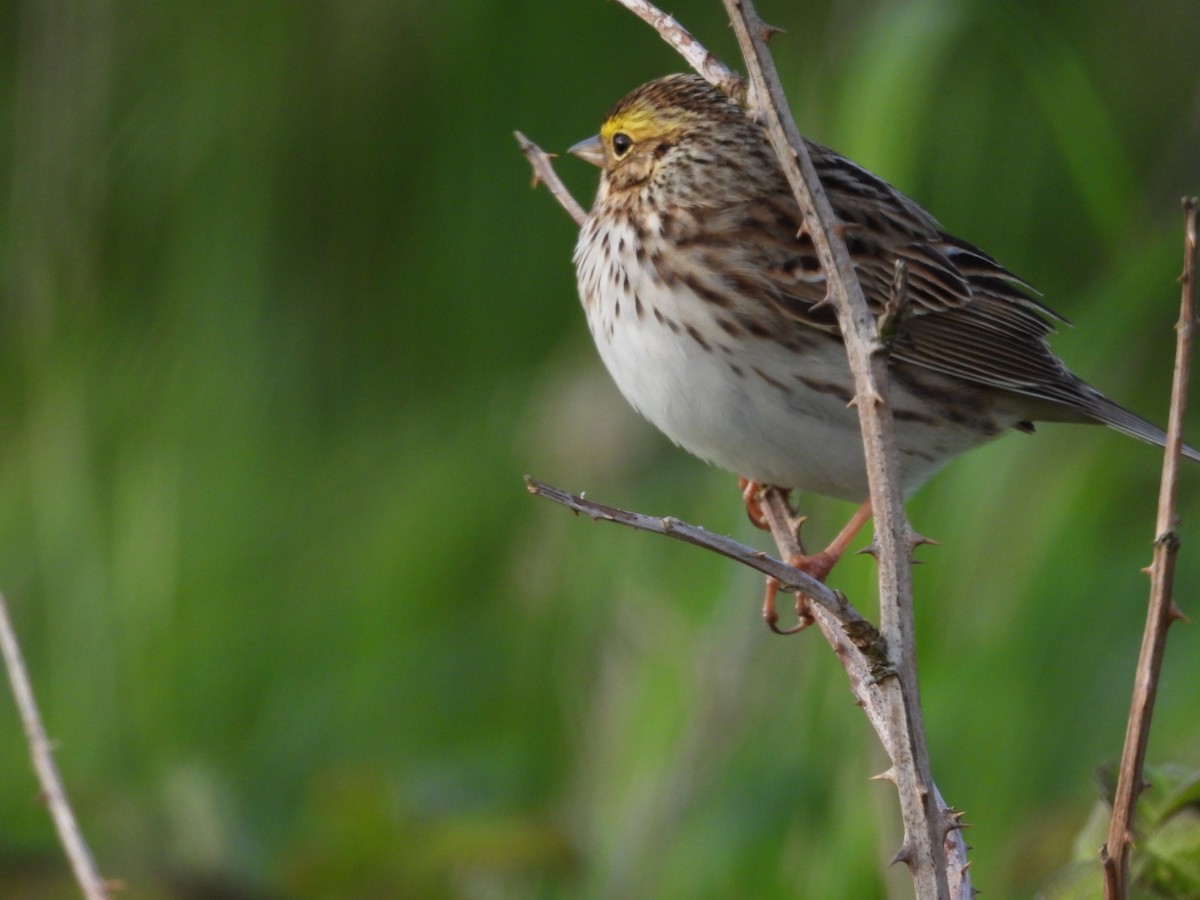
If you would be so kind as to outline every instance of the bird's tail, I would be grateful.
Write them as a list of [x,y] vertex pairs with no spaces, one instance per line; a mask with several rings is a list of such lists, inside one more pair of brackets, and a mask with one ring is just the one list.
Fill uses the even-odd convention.
[[[1164,447],[1166,443],[1166,434],[1162,429],[1133,413],[1093,389],[1087,399],[1086,410],[1093,418],[1122,433],[1160,447]],[[1186,444],[1182,448],[1182,456],[1194,462],[1200,463],[1200,451]]]

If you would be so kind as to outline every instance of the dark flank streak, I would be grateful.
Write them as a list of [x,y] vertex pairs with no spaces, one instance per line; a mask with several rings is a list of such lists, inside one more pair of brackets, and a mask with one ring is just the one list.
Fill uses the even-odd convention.
[[718,326],[729,335],[736,338],[743,333],[743,329],[735,322],[728,318],[723,316],[718,316],[716,319]]
[[923,413],[914,410],[898,409],[893,409],[893,415],[896,421],[919,423],[928,426],[935,427],[939,425],[939,421],[935,416]]
[[738,322],[746,331],[755,336],[761,338],[768,338],[772,336],[772,330],[763,322],[753,316],[745,314],[740,314],[736,317]]
[[964,385],[947,386],[933,383],[931,379],[921,377],[922,372],[912,367],[892,367],[892,377],[902,384],[919,400],[928,405],[935,415],[951,423],[975,430],[989,436],[997,435],[1000,430],[994,420],[989,416],[981,401],[980,391],[969,389]]
[[791,393],[790,387],[768,375],[756,366],[752,366],[752,371],[761,378],[765,382],[787,394]]
[[797,269],[805,273],[816,273],[820,271],[820,267],[819,262],[815,255],[803,254],[789,257],[782,263],[782,271],[789,276],[793,275]]
[[802,384],[815,392],[834,396],[843,402],[848,404],[853,398],[853,391],[843,385],[804,376],[797,373],[793,377]]
[[683,283],[699,297],[707,302],[723,309],[728,309],[731,305],[731,300],[725,293],[708,285],[700,276],[692,272],[688,272],[682,276]]
[[704,350],[711,352],[712,349],[709,343],[705,340],[697,329],[690,324],[685,326],[688,335],[700,345]]

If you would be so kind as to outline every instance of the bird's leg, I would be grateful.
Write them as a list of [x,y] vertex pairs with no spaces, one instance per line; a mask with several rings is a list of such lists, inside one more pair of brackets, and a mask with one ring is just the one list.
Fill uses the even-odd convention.
[[804,555],[802,548],[800,554],[789,557],[788,564],[799,569],[822,583],[861,529],[871,517],[871,504],[869,500],[862,504],[839,533],[824,550],[812,555]]
[[763,617],[769,629],[777,634],[784,635],[794,634],[805,629],[811,625],[814,620],[808,609],[808,599],[802,594],[796,594],[796,607],[797,623],[787,628],[782,628],[778,626],[779,615],[776,609],[776,599],[780,584],[774,577],[767,576],[766,581],[763,611]]
[[761,506],[761,493],[765,486],[760,483],[739,476],[738,483],[747,512],[748,517],[753,525],[761,530],[769,531],[770,527]]
[[[830,544],[817,554],[808,555],[803,552],[803,545],[800,539],[800,528],[805,520],[802,516],[789,515],[788,526],[794,533],[799,552],[788,556],[787,563],[823,583],[851,542],[871,516],[871,505],[869,500],[860,507]],[[771,630],[781,634],[792,634],[802,630],[812,623],[812,616],[808,609],[809,599],[801,593],[796,594],[796,612],[798,620],[797,625],[784,629],[779,628],[776,598],[780,584],[773,578],[767,577],[763,611],[764,619]]]
[[[798,625],[783,630],[777,626],[779,617],[776,607],[776,598],[780,585],[775,578],[767,575],[763,608],[763,616],[769,628],[779,634],[792,634],[804,629],[813,622],[810,616],[800,610],[801,597],[797,597],[797,612],[799,619]],[[761,495],[766,485],[739,476],[739,486],[749,519],[754,526],[765,531],[770,531],[770,526],[761,501]],[[797,545],[801,547],[798,528],[803,521],[803,517],[797,518],[789,508],[788,526],[795,536]]]

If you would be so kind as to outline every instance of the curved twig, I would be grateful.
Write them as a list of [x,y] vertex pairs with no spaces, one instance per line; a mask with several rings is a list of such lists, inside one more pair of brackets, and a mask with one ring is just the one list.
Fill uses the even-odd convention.
[[668,44],[674,48],[695,71],[723,92],[744,101],[746,97],[747,85],[745,79],[729,68],[714,54],[709,51],[682,25],[673,17],[646,0],[616,0],[623,6],[651,26]]
[[[847,633],[855,635],[858,642],[877,648],[882,647],[877,630],[859,614],[843,595],[798,569],[771,557],[762,551],[723,535],[716,534],[673,517],[655,517],[606,505],[562,490],[526,476],[525,481],[527,489],[532,495],[544,497],[598,521],[605,521],[665,536],[709,550],[755,570],[777,581],[781,590],[803,595],[821,606],[834,623]],[[871,663],[879,666],[884,663],[883,656],[877,656]]]

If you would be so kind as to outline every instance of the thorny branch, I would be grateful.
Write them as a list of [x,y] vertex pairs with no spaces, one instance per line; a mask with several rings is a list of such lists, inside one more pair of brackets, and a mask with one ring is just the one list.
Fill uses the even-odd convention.
[[[762,551],[723,535],[716,534],[673,517],[654,517],[606,505],[561,490],[526,476],[525,481],[529,492],[565,506],[596,521],[606,521],[673,538],[711,551],[756,570],[777,581],[781,590],[803,595],[821,608],[830,631],[835,633],[839,640],[847,640],[861,651],[873,679],[887,675],[887,661],[882,639],[877,630],[857,612],[841,593],[814,579],[802,571],[771,557]],[[798,547],[793,533],[791,543]],[[840,649],[831,637],[835,650]]]
[[1200,198],[1184,198],[1185,240],[1180,316],[1177,325],[1177,345],[1152,561],[1148,570],[1151,580],[1150,595],[1108,837],[1100,853],[1103,868],[1105,900],[1122,900],[1127,896],[1132,823],[1137,800],[1144,784],[1143,769],[1154,705],[1169,625],[1183,616],[1173,600],[1174,572],[1179,545],[1176,510],[1178,470],[1182,445],[1182,427],[1186,408],[1193,333],[1196,326],[1197,264]]
[[943,838],[949,823],[937,807],[920,706],[916,665],[910,553],[921,540],[910,528],[904,510],[901,478],[888,395],[886,355],[832,209],[803,140],[794,123],[767,44],[774,30],[759,17],[751,0],[724,0],[751,77],[751,112],[759,115],[791,186],[826,277],[827,291],[833,301],[853,374],[875,525],[874,551],[878,562],[881,627],[900,689],[888,692],[891,725],[886,746],[893,763],[905,833],[898,856],[912,871],[918,897],[946,900],[951,896]]

